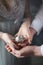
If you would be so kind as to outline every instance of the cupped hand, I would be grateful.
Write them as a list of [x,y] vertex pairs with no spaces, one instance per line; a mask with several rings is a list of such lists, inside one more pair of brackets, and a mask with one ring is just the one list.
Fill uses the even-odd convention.
[[[9,53],[13,54],[12,55],[17,57],[18,58],[22,58],[30,56],[42,56],[41,49],[41,47],[39,46],[27,46],[19,50],[15,50],[17,49],[10,47],[9,45],[5,45],[7,46],[5,47]],[[11,52],[11,50],[12,50],[12,51]]]
[[20,36],[25,36],[23,37],[27,40],[25,42],[21,44],[22,43],[17,44],[20,46],[24,46],[23,47],[27,45],[27,44],[31,44],[32,37],[31,34],[29,27],[30,27],[30,20],[29,19],[25,20],[25,21],[21,26],[17,34],[15,35]]
[[18,47],[13,41],[15,40],[11,39],[14,37],[13,36],[7,33],[3,33],[1,39],[7,44],[9,44],[9,46],[14,47],[17,49],[18,49]]
[[11,49],[13,48],[8,45],[5,46],[5,47],[9,53],[10,53],[18,58],[22,58],[33,55],[34,54],[32,46],[27,46],[21,49],[22,50],[16,50],[15,48]]
[[30,20],[28,18],[21,26],[17,34],[18,36],[22,36],[20,35],[24,36],[24,38],[28,41],[23,43],[24,44],[20,44],[18,45],[24,46],[28,44],[29,45],[30,45],[33,39],[34,35],[36,32],[37,31],[33,29],[30,24]]

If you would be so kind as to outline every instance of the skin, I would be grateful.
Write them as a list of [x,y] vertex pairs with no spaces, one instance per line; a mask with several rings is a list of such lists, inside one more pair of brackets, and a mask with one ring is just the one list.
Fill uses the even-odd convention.
[[[8,51],[10,53],[18,58],[23,58],[29,56],[43,56],[41,55],[40,46],[27,46],[25,47],[20,50],[12,49],[13,48],[8,46],[10,45],[5,46],[5,47]],[[12,51],[11,52],[11,50],[12,50]]]
[[[11,42],[12,44],[13,42],[11,39],[9,34],[0,32],[0,39],[4,40],[6,43],[10,43],[5,46],[5,47],[8,52],[15,56],[19,58],[23,58],[24,57],[32,55],[30,56],[34,55],[32,56],[43,56],[41,55],[40,46],[29,46],[31,45],[23,47],[22,49],[18,50],[15,49],[16,45],[15,46],[14,48],[10,46]],[[22,24],[20,29],[17,34],[20,35],[25,34],[24,35],[25,37],[29,39],[30,40],[32,40],[34,35],[36,32],[33,28],[29,28],[27,22],[26,20],[26,22]],[[24,30],[26,33],[24,34]],[[29,43],[31,42],[29,41],[28,41]],[[14,43],[14,44],[15,44],[16,43]]]
[[[5,33],[4,34],[2,33],[2,36],[0,36],[2,40],[3,39],[5,42],[7,43],[7,42],[10,43],[10,44],[8,44],[5,46],[6,50],[13,55],[16,56],[17,58],[22,58],[27,56],[43,56],[41,55],[40,46],[30,46],[30,45],[29,46],[26,46],[19,50],[18,50],[15,49],[16,46],[14,48],[9,45],[13,42],[11,40],[9,35]],[[20,34],[24,34],[24,31],[26,32],[25,35],[26,35],[26,33],[28,33],[28,35],[26,37],[28,37],[28,39],[31,39],[32,40],[33,36],[36,32],[35,30],[31,28],[29,29],[29,32],[28,32],[28,28],[23,27],[26,26],[27,27],[25,23],[27,23],[27,22],[23,23],[21,26],[20,30],[18,31],[18,35],[20,35]],[[30,33],[31,33],[31,36],[30,36]],[[24,30],[21,29],[23,28]],[[21,31],[23,32],[21,33]],[[8,41],[6,42],[6,41]],[[28,24],[27,24],[28,25]],[[15,44],[15,43],[14,44]]]
[[[29,38],[28,32],[29,30],[28,30],[28,26],[30,26],[30,22],[31,22],[30,9],[29,6],[27,4],[28,4],[29,0],[26,0],[26,3],[25,3],[26,5],[25,5],[25,11],[24,14],[26,18],[25,23],[24,23],[21,25],[19,32],[17,33],[17,35],[23,35],[24,37]],[[0,32],[0,38],[3,40],[7,43],[7,41],[10,43],[12,42],[11,38],[10,38],[8,33],[5,33],[3,32],[2,33]],[[12,1],[12,0],[7,1],[7,0],[4,0],[4,2],[3,2],[3,0],[0,0],[0,2],[2,2],[3,6],[4,4],[3,3],[6,3],[6,5],[5,5],[8,9],[10,6],[13,6],[15,4],[13,3],[13,5],[11,5],[13,1],[14,2],[14,0]],[[30,40],[29,40],[29,43],[30,43]],[[24,32],[26,33],[24,34]],[[21,31],[22,31],[22,34]],[[4,37],[4,36],[6,36]],[[7,38],[6,37],[7,37]],[[7,39],[7,40],[6,40]]]
[[[30,24],[31,23],[27,21],[31,21],[30,20],[28,17],[25,22],[26,23],[23,23],[20,28],[20,29],[17,34],[18,36],[22,35],[27,39],[28,39],[29,44],[30,42],[29,35],[28,34],[28,30],[30,34],[29,28]],[[12,34],[10,37],[10,34],[6,33],[0,32],[0,38],[5,41],[5,42],[11,44],[9,43],[14,43],[15,44],[12,39],[11,38]],[[25,46],[25,44],[24,44],[20,46]],[[29,23],[29,27],[28,25]],[[25,32],[25,33],[24,34],[24,32]],[[15,46],[16,46],[17,45],[15,45]]]
[[[33,55],[33,56],[42,56],[40,51],[40,46],[26,46],[19,50],[16,50],[15,47],[18,47],[15,45],[15,47],[14,48],[10,46],[11,45],[11,43],[14,43],[15,44],[12,39],[10,38],[10,34],[4,33],[3,32],[0,32],[0,39],[4,40],[6,43],[9,43],[5,47],[7,51],[13,55],[19,58],[22,58],[31,55],[32,56]],[[27,9],[25,9],[25,12],[26,14],[25,14],[26,19],[25,22],[21,26],[17,34],[19,36],[19,35],[23,35],[25,38],[28,38],[29,45],[31,42],[33,38],[33,37],[36,32],[34,29],[28,27],[30,26],[30,22],[31,22],[31,16],[30,16],[30,11],[28,11],[29,9],[28,9],[29,7],[27,7],[27,4],[26,7]],[[26,0],[29,1],[29,0]],[[27,12],[28,11],[28,13]],[[6,0],[7,1],[7,0]],[[9,1],[10,1],[10,0]],[[27,3],[28,3],[28,2]],[[10,6],[10,5],[9,5]],[[9,8],[8,9],[9,9]],[[28,9],[28,10],[27,9]],[[26,10],[27,10],[27,11]],[[25,33],[24,33],[25,32]]]
[[[29,6],[27,4],[29,2],[29,0],[26,0],[26,5],[25,5],[26,7],[25,7],[25,13],[24,13],[26,18],[25,23],[22,24],[18,33],[17,33],[17,35],[22,35],[25,36],[26,38],[29,38],[29,35],[28,35],[28,26],[30,26],[30,22],[31,22],[30,9]],[[10,39],[10,41],[9,42],[12,42],[12,41],[9,36],[8,33],[0,32],[0,38],[3,39],[4,41],[7,42],[7,40],[4,39],[7,37],[7,39]],[[0,0],[0,2],[2,2],[2,5],[3,3],[6,3],[7,5],[5,5],[7,8],[9,8],[9,6],[13,6],[15,4],[11,5],[13,1],[14,2],[14,0],[9,0],[8,2],[7,0],[4,0],[4,2],[3,2],[3,0]],[[5,34],[6,37],[3,38],[4,35]],[[21,30],[22,30],[22,33],[21,33]],[[26,33],[24,34],[24,32]],[[27,11],[29,11],[27,12]],[[23,28],[24,27],[24,29]],[[8,6],[8,7],[7,6]],[[29,24],[29,25],[28,24]],[[25,28],[26,28],[26,29]],[[24,29],[25,29],[25,30]],[[21,34],[20,33],[21,33]]]

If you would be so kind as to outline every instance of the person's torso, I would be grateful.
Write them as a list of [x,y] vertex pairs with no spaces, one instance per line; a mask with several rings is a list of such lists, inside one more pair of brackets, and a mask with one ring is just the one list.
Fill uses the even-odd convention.
[[0,0],[0,16],[4,17],[5,18],[10,20],[14,19],[14,20],[23,16],[25,5],[25,0]]

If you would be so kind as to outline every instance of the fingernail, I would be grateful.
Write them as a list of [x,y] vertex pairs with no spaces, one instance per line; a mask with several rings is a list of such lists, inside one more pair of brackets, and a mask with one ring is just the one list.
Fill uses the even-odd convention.
[[8,52],[12,52],[11,48]]
[[12,50],[9,51],[12,52]]

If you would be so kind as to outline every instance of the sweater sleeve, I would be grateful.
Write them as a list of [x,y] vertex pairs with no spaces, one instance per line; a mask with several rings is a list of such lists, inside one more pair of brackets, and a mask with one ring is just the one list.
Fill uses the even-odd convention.
[[32,23],[31,25],[32,29],[33,27],[36,31],[38,35],[43,27],[43,2],[36,16],[35,17],[35,18]]

